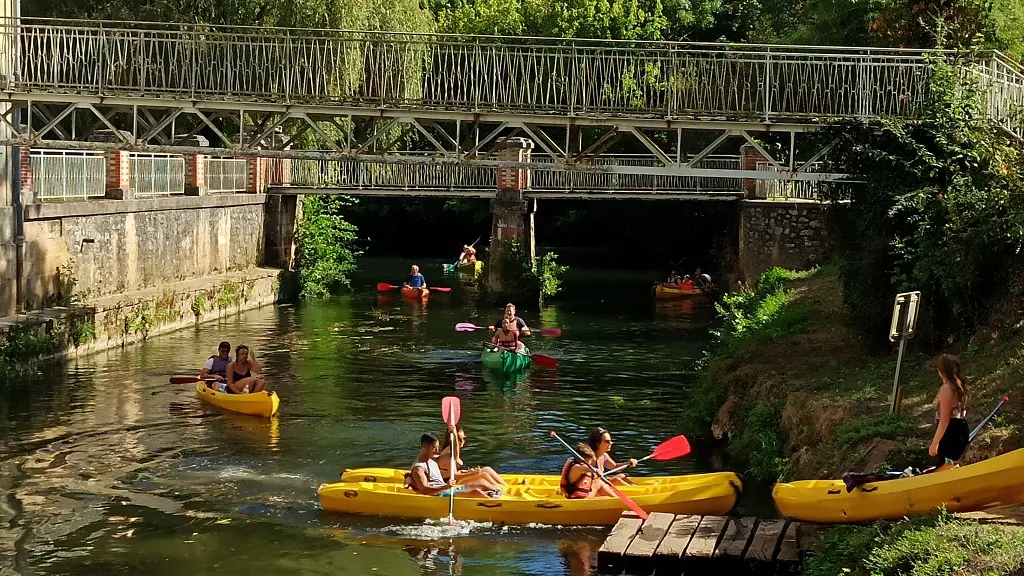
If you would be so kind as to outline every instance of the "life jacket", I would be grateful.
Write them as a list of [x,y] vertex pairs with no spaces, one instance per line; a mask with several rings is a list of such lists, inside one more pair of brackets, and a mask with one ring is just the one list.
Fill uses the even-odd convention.
[[212,368],[209,372],[226,378],[226,372],[228,367],[231,363],[230,359],[228,360],[221,360],[218,356],[214,355],[209,358],[212,362]]
[[518,349],[519,341],[519,334],[518,330],[513,329],[511,332],[513,336],[513,340],[504,340],[498,339],[498,345],[499,347],[515,351]]
[[563,467],[560,482],[560,487],[564,495],[570,499],[580,499],[588,497],[591,493],[595,476],[592,472],[588,471],[582,474],[578,480],[574,483],[570,482],[568,478],[569,473],[572,468],[574,463],[573,459],[569,459]]
[[684,290],[692,290],[694,289],[694,285],[692,281],[690,280],[686,280],[682,282],[681,287]]

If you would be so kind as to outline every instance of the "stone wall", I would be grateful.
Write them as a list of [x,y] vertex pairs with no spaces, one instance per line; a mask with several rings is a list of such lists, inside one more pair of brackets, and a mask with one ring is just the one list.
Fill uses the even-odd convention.
[[747,200],[740,203],[740,222],[739,265],[742,279],[749,284],[753,284],[764,270],[776,266],[792,269],[804,269],[824,262],[829,248],[830,235],[826,218],[828,206],[817,202],[790,202]]
[[[265,196],[256,194],[230,194],[205,196],[35,204],[26,206],[25,288],[27,309],[42,308],[57,293],[60,267],[69,263],[77,279],[75,291],[86,295],[90,301],[108,296],[143,290],[175,282],[234,272],[242,279],[244,272],[260,265],[262,258]],[[13,271],[13,262],[4,269],[4,279]]]

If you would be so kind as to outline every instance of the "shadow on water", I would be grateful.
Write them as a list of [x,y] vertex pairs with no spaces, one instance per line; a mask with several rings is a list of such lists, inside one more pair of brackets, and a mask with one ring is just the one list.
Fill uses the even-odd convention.
[[[614,430],[616,456],[641,455],[678,432],[679,418],[690,402],[691,362],[701,354],[713,310],[702,300],[655,302],[648,295],[654,273],[574,270],[566,283],[566,295],[542,309],[520,302],[520,314],[533,326],[563,328],[562,338],[533,337],[530,349],[559,359],[557,369],[534,368],[511,379],[482,372],[479,344],[488,334],[454,332],[457,322],[492,323],[501,311],[479,304],[463,286],[440,275],[440,262],[419,262],[430,282],[455,288],[423,302],[374,291],[377,281],[399,282],[410,262],[367,259],[349,294],[327,300],[259,309],[163,336],[136,346],[54,364],[0,385],[0,480],[5,496],[0,502],[0,551],[0,566],[39,574],[216,573],[447,574],[593,574],[596,551],[606,529],[474,525],[456,536],[431,523],[327,514],[319,509],[315,493],[319,484],[337,480],[343,468],[366,466],[408,467],[423,431],[441,432],[440,398],[455,393],[462,398],[468,457],[507,472],[557,472],[564,460],[564,451],[546,436],[550,428],[575,441],[597,424]],[[272,420],[221,412],[196,400],[194,385],[168,385],[167,375],[194,372],[223,340],[251,346],[281,400],[281,412]],[[710,470],[710,454],[700,452],[678,461],[645,465],[646,474],[677,474]]]

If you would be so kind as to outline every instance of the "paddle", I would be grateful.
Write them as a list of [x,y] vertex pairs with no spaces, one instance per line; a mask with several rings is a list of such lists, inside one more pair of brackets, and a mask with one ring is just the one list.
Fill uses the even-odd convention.
[[[846,472],[841,478],[846,486],[848,493],[853,491],[853,489],[867,483],[896,479],[903,476],[904,471],[888,471],[890,472],[872,473],[860,473]],[[1004,396],[997,404],[987,417],[982,420],[969,434],[968,443],[970,443],[995,416],[1000,409],[1009,401],[1008,396]],[[938,468],[933,466],[920,471],[917,475],[926,474],[933,472]]]
[[[377,290],[383,292],[392,290],[402,288],[402,286],[393,285],[386,283],[377,283]],[[429,290],[444,293],[450,292],[453,289],[449,287],[430,287]]]
[[450,445],[452,448],[451,452],[450,475],[452,486],[449,490],[450,496],[450,501],[449,526],[454,526],[454,520],[453,514],[454,506],[454,482],[456,470],[455,453],[455,447],[456,443],[455,434],[455,428],[461,416],[461,405],[459,397],[449,396],[443,398],[441,406],[442,412],[442,416],[445,422],[451,429]]
[[[477,330],[485,330],[488,328],[470,323],[458,323],[455,327],[456,331],[461,332],[471,332]],[[548,329],[542,328],[535,331],[541,334],[541,335],[554,337],[561,336],[562,332],[559,328]]]
[[[651,454],[638,460],[638,464],[649,459],[661,461],[671,460],[685,456],[690,453],[691,449],[690,445],[686,437],[682,435],[678,435],[658,445]],[[625,464],[604,473],[607,475],[611,475],[619,473],[629,467],[629,464]]]
[[551,429],[550,435],[562,444],[582,463],[593,473],[597,475],[612,491],[617,497],[621,500],[643,520],[648,519],[648,514],[638,505],[626,496],[620,491],[598,470],[592,466],[575,451],[572,447],[559,437],[555,431]]
[[[529,358],[540,366],[547,368],[555,368],[557,365],[557,359],[543,354],[530,354]],[[493,342],[483,341],[484,346],[490,346],[494,350],[500,348],[495,344]],[[508,351],[518,354],[523,354],[510,350]]]
[[197,376],[192,376],[176,375],[169,378],[170,384],[177,384],[196,383],[202,381],[209,382],[213,382],[217,379],[211,378],[203,379]]

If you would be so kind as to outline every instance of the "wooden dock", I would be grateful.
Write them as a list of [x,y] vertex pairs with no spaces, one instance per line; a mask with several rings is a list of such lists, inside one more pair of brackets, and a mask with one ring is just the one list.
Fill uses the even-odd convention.
[[729,574],[740,572],[763,574],[796,572],[804,555],[811,545],[811,537],[816,527],[786,520],[760,520],[752,518],[676,515],[652,512],[644,523],[633,512],[625,512],[614,527],[599,551],[598,558],[601,567],[620,569],[632,574],[677,575],[695,570],[719,568],[727,569]]

